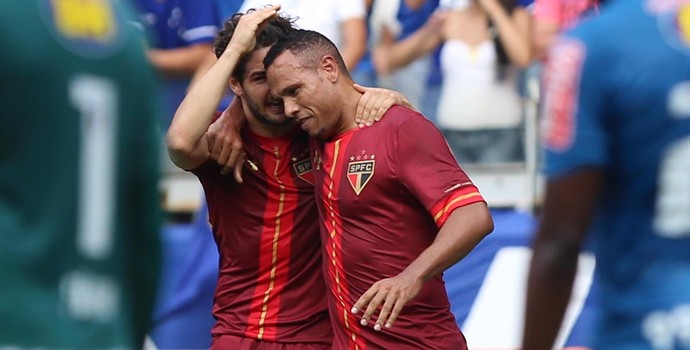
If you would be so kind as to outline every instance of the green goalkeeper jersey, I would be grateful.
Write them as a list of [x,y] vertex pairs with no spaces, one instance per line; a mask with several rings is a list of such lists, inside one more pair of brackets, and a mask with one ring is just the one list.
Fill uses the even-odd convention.
[[158,156],[160,147],[157,138],[154,74],[144,58],[142,33],[131,23],[132,14],[116,0],[0,0],[0,349],[140,349],[149,323],[156,289],[160,255],[159,236]]

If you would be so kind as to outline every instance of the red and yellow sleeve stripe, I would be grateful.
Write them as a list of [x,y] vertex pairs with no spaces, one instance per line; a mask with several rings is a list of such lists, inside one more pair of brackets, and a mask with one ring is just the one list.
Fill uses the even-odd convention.
[[478,202],[484,202],[484,199],[475,185],[468,185],[457,189],[441,200],[436,203],[431,209],[431,213],[438,228],[442,227],[445,222],[453,211],[457,208]]

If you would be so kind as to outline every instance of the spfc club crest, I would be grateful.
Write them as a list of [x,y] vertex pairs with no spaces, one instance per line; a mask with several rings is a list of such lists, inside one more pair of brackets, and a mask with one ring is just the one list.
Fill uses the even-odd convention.
[[375,160],[365,160],[363,161],[352,161],[348,164],[347,177],[353,189],[358,196],[360,193],[374,175],[375,164]]
[[298,177],[307,182],[313,185],[315,182],[315,177],[313,171],[312,162],[311,164],[310,157],[302,160],[294,162],[293,167]]

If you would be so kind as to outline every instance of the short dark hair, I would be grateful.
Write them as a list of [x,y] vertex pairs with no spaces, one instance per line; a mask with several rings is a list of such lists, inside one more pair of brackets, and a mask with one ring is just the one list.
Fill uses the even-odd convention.
[[317,32],[309,30],[295,29],[290,32],[270,48],[263,61],[265,67],[267,70],[270,66],[281,53],[287,50],[301,59],[305,60],[314,65],[318,63],[324,55],[329,55],[334,57],[342,74],[349,78],[350,75],[342,57],[335,44],[325,36]]
[[[296,20],[281,14],[270,17],[262,25],[263,27],[257,33],[255,50],[268,47],[278,42],[290,32],[294,30],[293,22]],[[216,57],[220,57],[227,47],[241,18],[245,14],[241,13],[236,13],[224,22],[223,27],[216,36],[213,45],[213,51]],[[244,55],[238,62],[232,74],[233,77],[241,81],[244,77],[246,72],[246,65],[249,55]],[[248,14],[254,11],[254,9],[250,9],[245,13]]]

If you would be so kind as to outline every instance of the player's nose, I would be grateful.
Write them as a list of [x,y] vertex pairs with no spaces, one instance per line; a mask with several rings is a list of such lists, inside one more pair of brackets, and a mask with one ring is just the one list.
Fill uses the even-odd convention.
[[284,112],[287,117],[293,118],[297,116],[297,114],[300,110],[300,108],[298,104],[293,101],[289,99],[284,99]]

